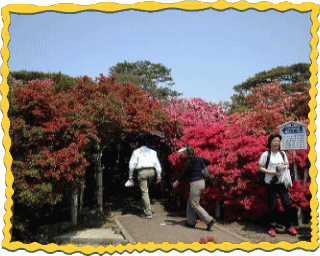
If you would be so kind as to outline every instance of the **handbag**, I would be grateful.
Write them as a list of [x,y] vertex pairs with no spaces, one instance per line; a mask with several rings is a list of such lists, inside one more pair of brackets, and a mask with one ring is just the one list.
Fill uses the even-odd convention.
[[290,171],[288,168],[284,171],[283,177],[283,181],[286,188],[290,187],[291,185],[292,187],[292,181]]
[[203,159],[201,158],[204,168],[202,169],[202,173],[205,179],[209,178],[210,176],[209,170],[208,169],[204,163]]
[[207,167],[206,166],[202,169],[202,173],[205,179],[209,178],[210,176],[210,174]]
[[206,185],[213,186],[215,185],[216,181],[216,180],[210,177],[210,174],[208,169],[204,163],[203,159],[201,158],[204,168],[202,170],[202,174],[203,174]]

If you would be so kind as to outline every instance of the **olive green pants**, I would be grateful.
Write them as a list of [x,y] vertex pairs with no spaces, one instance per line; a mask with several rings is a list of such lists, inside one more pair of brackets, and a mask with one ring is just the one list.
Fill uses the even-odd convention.
[[187,205],[187,223],[191,225],[194,225],[196,221],[197,216],[206,224],[207,224],[213,219],[200,205],[200,199],[202,191],[205,189],[205,182],[202,178],[202,180],[194,181],[195,182],[190,182],[190,194]]
[[138,171],[137,176],[142,196],[141,199],[141,203],[144,209],[145,214],[148,215],[152,215],[152,213],[149,195],[149,188],[152,183],[155,176],[155,170],[153,169],[142,169]]

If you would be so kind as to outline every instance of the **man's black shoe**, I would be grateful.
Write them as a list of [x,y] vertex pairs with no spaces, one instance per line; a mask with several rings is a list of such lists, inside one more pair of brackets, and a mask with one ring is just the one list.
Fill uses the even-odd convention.
[[215,221],[213,218],[207,225],[207,231],[210,231],[211,229],[211,228],[215,222]]
[[195,224],[192,224],[186,223],[186,226],[190,228],[195,228]]

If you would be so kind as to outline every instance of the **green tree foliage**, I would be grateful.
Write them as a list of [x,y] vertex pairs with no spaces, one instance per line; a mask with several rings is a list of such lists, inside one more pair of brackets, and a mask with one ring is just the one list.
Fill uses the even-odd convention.
[[282,66],[274,68],[268,71],[265,71],[258,73],[253,77],[248,79],[244,82],[233,87],[236,92],[245,94],[248,93],[251,88],[259,86],[270,83],[272,80],[276,79],[282,84],[291,84],[301,82],[308,82],[311,74],[309,70],[311,64],[303,63],[296,64],[289,66]]
[[[170,89],[174,84],[173,79],[171,75],[171,70],[159,63],[157,64],[151,63],[150,61],[146,61],[128,62],[124,61],[113,66],[109,70],[109,75],[117,75],[117,83],[125,83],[130,82],[137,85],[150,94],[151,96],[156,97],[160,100],[163,100],[173,96],[178,96],[182,94]],[[164,84],[164,86],[159,86],[160,84]]]
[[11,71],[9,74],[8,80],[8,84],[9,86],[13,85],[18,82],[22,83],[22,84],[38,79],[38,80],[51,79],[54,81],[54,84],[56,92],[60,92],[66,90],[70,87],[76,84],[76,83],[75,79],[60,72],[56,73],[47,73],[36,71],[29,71],[23,70],[21,71]]
[[23,70],[19,71],[12,71],[11,70],[10,75],[17,80],[19,80],[23,83],[27,83],[26,82],[38,79],[41,80],[48,78],[51,78],[51,75],[48,73],[41,72],[37,71],[30,71]]
[[251,89],[267,84],[271,83],[273,80],[277,80],[282,85],[282,89],[288,94],[298,92],[304,93],[306,91],[306,87],[310,87],[309,79],[311,74],[309,70],[311,64],[305,63],[299,63],[289,66],[282,66],[274,68],[268,71],[265,71],[258,73],[253,77],[248,79],[244,82],[233,87],[236,92],[231,98],[233,103],[229,104],[226,104],[228,108],[231,113],[238,112],[243,112],[249,109],[251,107],[246,104],[246,96],[251,93]]

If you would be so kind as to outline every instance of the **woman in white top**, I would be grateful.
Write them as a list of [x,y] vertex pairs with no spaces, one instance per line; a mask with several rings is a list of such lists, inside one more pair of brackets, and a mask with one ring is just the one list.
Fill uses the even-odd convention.
[[259,170],[265,174],[265,180],[267,191],[268,196],[269,222],[269,227],[268,234],[272,236],[276,236],[277,216],[277,211],[278,207],[277,202],[277,196],[279,195],[284,209],[286,214],[284,219],[286,223],[284,223],[288,231],[292,235],[296,235],[297,233],[296,229],[293,227],[292,208],[291,209],[287,188],[292,185],[289,168],[288,160],[286,154],[282,151],[280,151],[280,142],[282,138],[281,135],[275,134],[277,135],[270,135],[268,139],[268,146],[269,150],[264,152],[261,156],[259,162]]

